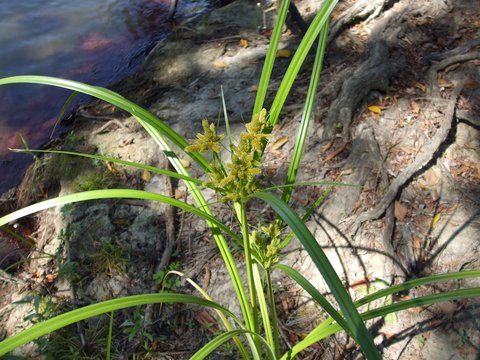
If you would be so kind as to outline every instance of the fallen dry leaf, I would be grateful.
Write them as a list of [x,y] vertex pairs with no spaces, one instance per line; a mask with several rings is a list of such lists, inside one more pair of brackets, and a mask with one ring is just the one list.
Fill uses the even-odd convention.
[[408,210],[406,206],[397,201],[395,201],[394,208],[394,214],[396,219],[403,222],[408,212]]
[[174,195],[176,200],[183,199],[185,197],[186,193],[184,190],[177,188],[175,189],[175,193]]
[[217,332],[218,331],[218,327],[216,321],[207,311],[203,310],[196,314],[195,319],[197,322],[204,326],[213,334]]
[[333,141],[330,141],[328,142],[320,148],[320,152],[322,152],[322,153],[327,151],[332,147],[333,143]]
[[468,89],[475,89],[480,87],[480,83],[472,79],[468,79],[465,83],[465,88]]
[[284,137],[281,137],[274,142],[271,147],[271,150],[276,151],[274,150],[278,150],[281,148],[287,143],[289,139],[287,136],[282,136]]
[[377,114],[381,114],[382,110],[381,107],[380,107],[376,105],[371,105],[373,106],[369,106],[368,109],[369,110],[374,113]]
[[224,69],[229,68],[229,65],[225,63],[226,62],[220,60],[216,60],[215,62],[214,60],[213,66],[220,69]]
[[425,176],[425,181],[427,186],[432,187],[432,188],[439,184],[441,179],[440,177],[434,169],[431,169],[427,170],[424,176]]
[[57,276],[54,274],[47,274],[45,278],[48,283],[53,283],[55,280]]
[[422,239],[418,236],[413,236],[413,243],[412,245],[414,249],[421,249],[422,247]]
[[436,303],[436,308],[440,310],[441,313],[447,315],[451,315],[455,313],[458,309],[458,305],[453,302],[441,302],[437,304]]
[[433,217],[432,224],[432,229],[436,229],[435,228],[438,223],[440,219],[441,215],[442,214],[438,213]]
[[150,181],[152,177],[151,173],[149,171],[145,170],[142,172],[141,179],[145,182],[150,182]]
[[413,85],[417,88],[424,92],[427,90],[427,86],[424,84],[417,82]]
[[240,39],[240,45],[244,48],[248,48],[249,46],[249,44],[248,40],[244,39]]
[[258,90],[258,85],[252,85],[249,90],[251,92],[257,92]]
[[185,159],[180,159],[180,161],[185,168],[189,168],[191,164],[189,160]]
[[331,160],[341,153],[347,148],[348,142],[345,142],[337,149],[331,153],[325,158],[324,162],[327,162]]
[[289,58],[291,55],[291,51],[288,49],[281,49],[277,50],[276,56],[279,58]]
[[414,114],[418,114],[420,111],[420,107],[418,103],[412,100],[410,104],[412,109],[412,111]]

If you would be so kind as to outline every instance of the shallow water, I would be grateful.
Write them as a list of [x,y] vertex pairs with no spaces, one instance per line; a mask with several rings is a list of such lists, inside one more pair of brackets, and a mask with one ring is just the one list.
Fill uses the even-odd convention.
[[[84,0],[80,1],[62,0],[0,0],[0,77],[28,74],[58,76],[104,86],[119,80],[133,71],[156,42],[171,33],[171,25],[166,19],[170,0]],[[20,133],[32,148],[37,147],[48,140],[61,107],[69,95],[68,91],[43,86],[23,85],[0,86],[0,194],[18,182],[28,164],[29,156],[9,153],[8,148],[21,146]],[[180,0],[177,19],[206,11],[207,1]]]

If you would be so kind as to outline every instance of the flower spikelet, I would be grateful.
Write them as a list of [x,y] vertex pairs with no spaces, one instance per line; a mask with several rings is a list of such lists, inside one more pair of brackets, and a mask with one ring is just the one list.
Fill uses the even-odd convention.
[[207,119],[202,120],[202,125],[204,132],[203,134],[197,134],[197,139],[195,139],[193,143],[185,148],[186,151],[193,152],[199,152],[203,153],[211,150],[216,153],[220,153],[221,149],[221,141],[225,136],[222,134],[217,134],[215,126],[212,122],[210,125]]

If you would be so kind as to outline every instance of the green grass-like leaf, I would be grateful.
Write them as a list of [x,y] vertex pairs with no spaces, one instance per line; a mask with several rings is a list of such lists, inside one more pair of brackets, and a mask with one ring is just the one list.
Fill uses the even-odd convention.
[[[423,285],[444,281],[465,279],[469,278],[480,277],[480,270],[468,270],[470,271],[455,272],[425,277],[408,281],[404,283],[384,289],[380,290],[361,299],[355,302],[355,306],[358,307],[387,296],[414,288]],[[293,356],[318,341],[333,334],[331,331],[330,327],[334,325],[334,319],[330,317],[317,326],[307,337],[293,347],[292,352],[288,355]],[[289,359],[291,358],[284,355],[281,359]],[[340,330],[339,327],[335,332]],[[388,315],[389,313],[384,314]]]
[[[23,75],[4,78],[0,79],[0,85],[15,84],[24,83],[48,85],[72,90],[81,93],[86,94],[105,101],[123,110],[140,119],[142,124],[146,123],[151,127],[159,131],[176,145],[184,150],[188,143],[183,137],[160,120],[153,114],[147,110],[118,94],[110,90],[103,88],[71,80],[45,76],[29,75]],[[201,154],[193,152],[186,152],[199,166],[206,170],[209,170],[209,162]]]
[[266,56],[265,62],[262,68],[262,71],[258,87],[253,110],[253,115],[259,114],[263,107],[268,89],[268,87],[273,69],[280,40],[288,11],[289,5],[291,0],[282,0],[277,19],[271,36],[269,45]]
[[[316,96],[326,48],[328,35],[329,21],[327,20],[323,26],[319,39],[319,43],[317,49],[311,77],[306,100],[299,128],[296,139],[292,157],[289,167],[285,184],[287,185],[294,184],[298,173],[302,156],[308,135],[308,130],[310,126]],[[282,198],[287,204],[290,200],[293,188],[285,187]]]
[[287,97],[303,63],[315,40],[324,26],[337,3],[339,0],[325,0],[322,7],[316,15],[308,29],[295,53],[279,87],[270,110],[270,125],[273,126],[277,123],[280,113]]
[[160,303],[184,303],[200,305],[220,310],[230,317],[236,320],[237,323],[241,323],[230,311],[216,303],[195,296],[171,293],[159,293],[157,294],[149,294],[124,297],[97,303],[68,312],[37,324],[28,329],[8,338],[0,343],[0,356],[5,354],[18,347],[38,338],[68,325],[102,314],[130,307],[149,304]]
[[11,151],[21,153],[42,153],[55,154],[75,156],[93,159],[108,162],[110,162],[121,165],[135,168],[149,171],[156,174],[165,175],[174,178],[194,183],[198,185],[202,184],[201,180],[177,173],[177,172],[167,170],[135,162],[127,161],[112,157],[102,155],[94,154],[83,153],[71,151],[57,150],[42,150],[20,149],[10,149]]
[[191,357],[190,360],[200,360],[205,358],[215,350],[222,345],[231,339],[240,335],[246,334],[252,336],[263,344],[266,350],[267,358],[272,360],[276,359],[268,343],[261,336],[254,332],[247,330],[243,329],[239,329],[226,332],[216,337],[206,344]]
[[348,330],[357,341],[365,355],[369,359],[379,359],[381,358],[373,342],[373,338],[367,329],[358,312],[352,300],[325,254],[316,241],[314,237],[299,217],[288,205],[278,198],[269,193],[260,192],[251,195],[267,202],[291,229],[302,244],[310,256],[326,282],[339,305],[343,313],[348,326]]
[[[372,319],[416,307],[430,305],[446,301],[458,300],[480,296],[480,288],[472,288],[468,289],[463,289],[426,296],[404,301],[389,305],[384,306],[361,314],[363,321],[371,320]],[[282,356],[280,360],[288,360],[292,359],[301,351],[307,348],[317,342],[334,334],[343,329],[336,323],[323,322],[308,335],[305,339],[293,346],[291,350]]]
[[241,239],[231,229],[209,214],[184,202],[171,198],[167,196],[139,190],[123,189],[106,189],[104,190],[96,190],[77,193],[63,196],[43,201],[29,206],[11,213],[0,218],[0,227],[8,223],[28,215],[50,208],[78,202],[90,200],[127,198],[131,199],[148,200],[161,202],[182,209],[205,219],[214,224],[220,229],[240,243]]

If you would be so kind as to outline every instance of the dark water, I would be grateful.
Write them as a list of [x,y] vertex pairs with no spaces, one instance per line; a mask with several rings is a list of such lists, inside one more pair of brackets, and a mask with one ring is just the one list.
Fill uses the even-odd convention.
[[[172,26],[166,19],[170,0],[0,0],[0,77],[29,74],[63,77],[102,86],[115,82],[133,71],[156,41],[168,35]],[[30,147],[37,147],[48,140],[61,107],[69,95],[68,91],[43,86],[23,84],[0,86],[0,194],[18,182],[28,164],[28,156],[9,153],[8,148],[21,146],[19,133],[26,139]],[[177,19],[197,14],[206,10],[208,0],[180,0]]]

